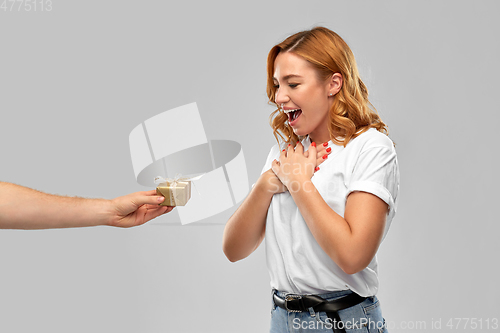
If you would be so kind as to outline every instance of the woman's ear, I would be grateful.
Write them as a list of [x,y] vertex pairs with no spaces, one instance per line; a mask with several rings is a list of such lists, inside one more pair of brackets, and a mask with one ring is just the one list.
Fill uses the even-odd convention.
[[329,82],[329,91],[328,89],[329,96],[333,96],[337,94],[340,90],[342,86],[343,82],[343,79],[341,74],[339,73],[335,73],[330,77]]

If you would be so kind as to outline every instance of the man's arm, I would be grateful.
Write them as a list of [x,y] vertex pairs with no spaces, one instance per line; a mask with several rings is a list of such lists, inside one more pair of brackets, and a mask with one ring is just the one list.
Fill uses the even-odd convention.
[[103,225],[122,227],[130,227],[140,225],[154,218],[171,211],[173,207],[157,205],[165,199],[161,196],[157,196],[155,190],[130,194],[110,200],[102,199],[90,199],[75,197],[67,197],[49,194],[10,183],[0,182],[0,229],[37,229],[81,227]]

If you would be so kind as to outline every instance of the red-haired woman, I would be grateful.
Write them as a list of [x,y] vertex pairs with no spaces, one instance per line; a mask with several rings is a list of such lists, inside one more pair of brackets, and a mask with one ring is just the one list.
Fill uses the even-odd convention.
[[269,101],[278,107],[271,117],[271,124],[278,144],[271,149],[261,176],[243,203],[229,220],[224,231],[223,249],[230,262],[245,258],[257,248],[265,237],[267,262],[273,290],[271,332],[386,332],[385,321],[377,298],[378,280],[376,252],[387,232],[395,213],[399,186],[399,170],[394,145],[387,135],[386,126],[371,106],[366,87],[360,78],[352,51],[339,35],[326,28],[318,27],[291,36],[271,49],[268,57],[267,70],[268,75],[267,90]]

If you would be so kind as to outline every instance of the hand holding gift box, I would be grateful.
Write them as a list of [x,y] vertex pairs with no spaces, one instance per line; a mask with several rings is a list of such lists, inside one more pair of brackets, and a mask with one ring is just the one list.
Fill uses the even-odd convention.
[[188,178],[178,175],[174,178],[165,178],[158,176],[155,178],[155,182],[157,185],[156,191],[158,195],[161,195],[165,197],[165,200],[159,205],[168,206],[185,206],[189,200],[191,196],[191,181],[200,179],[203,175]]

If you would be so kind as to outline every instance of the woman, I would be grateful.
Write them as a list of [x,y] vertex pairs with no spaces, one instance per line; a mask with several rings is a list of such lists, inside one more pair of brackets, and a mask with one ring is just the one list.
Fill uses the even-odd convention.
[[[326,28],[318,27],[291,36],[271,49],[268,58],[268,74],[267,91],[270,102],[279,107],[271,116],[275,138],[280,137],[284,142],[272,148],[262,173],[249,195],[227,223],[224,233],[223,249],[230,262],[243,259],[255,250],[266,236],[266,253],[273,291],[271,332],[386,332],[385,324],[376,294],[378,287],[376,252],[389,227],[395,212],[399,185],[399,172],[394,145],[387,135],[386,126],[370,106],[367,89],[359,77],[355,59],[348,45],[334,32]],[[319,148],[327,147],[328,153],[323,158],[317,159]]]

